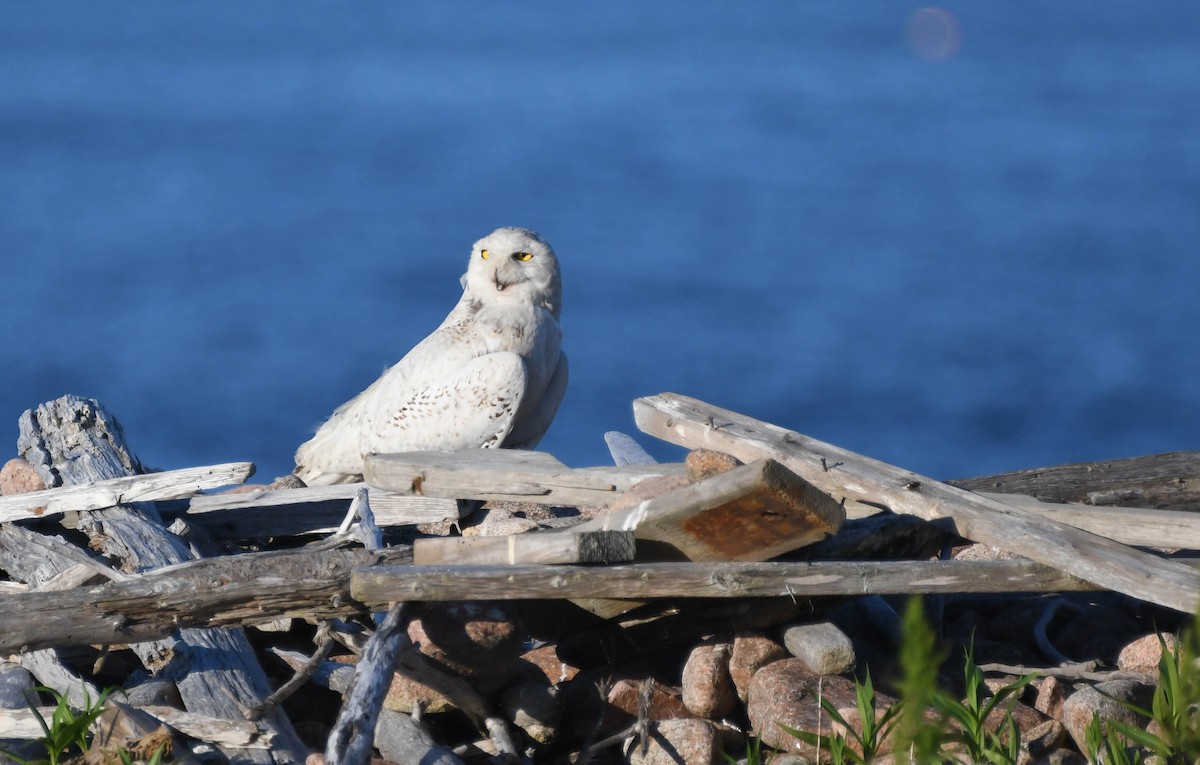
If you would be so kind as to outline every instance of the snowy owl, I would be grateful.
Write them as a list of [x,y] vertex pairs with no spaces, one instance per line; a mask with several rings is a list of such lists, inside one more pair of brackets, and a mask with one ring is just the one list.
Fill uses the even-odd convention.
[[310,486],[361,481],[366,455],[373,453],[479,448],[533,448],[549,427],[566,389],[568,374],[567,358],[561,351],[561,283],[556,256],[548,243],[532,230],[504,226],[474,243],[466,274],[462,277],[463,295],[441,325],[361,394],[339,407],[295,455],[295,474]]

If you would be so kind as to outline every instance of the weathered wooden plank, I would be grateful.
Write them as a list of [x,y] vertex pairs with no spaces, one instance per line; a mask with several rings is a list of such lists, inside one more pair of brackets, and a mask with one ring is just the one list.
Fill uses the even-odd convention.
[[1183,510],[1200,510],[1200,451],[1175,451],[1161,454],[1095,462],[1077,463],[1008,472],[1001,474],[948,481],[952,485],[978,492],[1012,493],[1029,495],[1046,502],[1110,505]]
[[365,606],[349,597],[350,572],[353,568],[374,563],[401,564],[412,559],[406,548],[388,548],[380,550],[299,548],[292,550],[252,553],[191,561],[101,585],[61,591],[37,591],[5,595],[0,613],[0,652],[80,645],[137,642],[167,638],[178,629],[189,627],[241,626],[266,623],[282,617],[322,619],[368,613],[386,602]]
[[1200,548],[1200,514],[1185,511],[1113,506],[1097,506],[1063,503],[1042,502],[1026,495],[976,492],[981,495],[1128,545],[1196,550]]
[[458,499],[494,500],[513,500],[568,506],[591,505],[607,505],[620,493],[646,478],[678,471],[681,467],[656,465],[599,467],[573,470],[546,453],[515,450],[474,449],[455,452],[434,451],[371,455],[367,459],[365,475],[368,484],[401,494]]
[[[355,483],[293,489],[265,489],[253,491],[196,496],[165,509],[164,514],[172,517],[178,515],[221,538],[251,538],[261,536],[285,536],[327,534],[336,531],[357,491],[367,484]],[[462,513],[456,500],[402,495],[372,488],[369,499],[378,526],[413,525],[459,519]]]
[[486,537],[427,537],[413,540],[413,562],[417,565],[457,564],[461,565],[611,563],[633,561],[635,554],[635,538],[631,531],[597,531],[583,532],[572,530],[561,531]]
[[561,566],[378,566],[358,568],[352,574],[351,593],[363,602],[513,599],[600,598],[645,600],[655,598],[695,598],[796,597],[870,594],[1039,592],[1093,590],[1098,587],[1049,567],[1026,560],[999,561],[876,561],[695,563],[691,562],[647,563],[601,567]]
[[183,496],[197,491],[242,483],[255,472],[253,463],[241,462],[211,466],[190,468],[109,479],[86,485],[60,487],[22,494],[0,497],[0,523],[66,512],[82,512],[135,502],[168,499]]
[[823,539],[840,528],[846,516],[837,502],[773,460],[758,460],[650,499],[628,510],[605,514],[573,529],[577,531],[616,529],[631,530],[639,538],[668,544],[695,561],[765,560]]
[[713,448],[747,460],[772,456],[818,487],[835,496],[882,504],[894,511],[928,519],[952,519],[959,535],[1040,561],[1101,586],[1174,609],[1191,612],[1200,604],[1200,574],[1177,562],[1164,560],[1121,544],[1020,509],[752,418],[676,394],[662,394],[634,401],[635,421],[643,431],[690,448]]

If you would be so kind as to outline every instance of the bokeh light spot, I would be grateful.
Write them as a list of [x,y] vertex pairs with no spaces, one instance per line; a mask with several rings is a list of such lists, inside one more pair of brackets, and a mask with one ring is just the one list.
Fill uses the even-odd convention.
[[906,26],[905,34],[908,45],[917,56],[928,60],[938,60],[951,57],[959,50],[962,41],[960,26],[955,16],[945,9],[931,6],[916,9],[910,14]]

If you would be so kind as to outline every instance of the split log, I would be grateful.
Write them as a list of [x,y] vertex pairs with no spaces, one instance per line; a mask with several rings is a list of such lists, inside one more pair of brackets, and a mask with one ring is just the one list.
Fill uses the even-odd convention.
[[472,449],[458,452],[433,451],[370,455],[364,473],[368,484],[398,493],[427,497],[503,501],[517,501],[566,506],[602,506],[611,503],[619,493],[648,478],[682,472],[682,466],[657,464],[571,469],[545,452],[498,449]]
[[649,563],[601,567],[563,566],[375,566],[356,569],[352,574],[351,591],[354,598],[364,602],[410,601],[610,598],[615,599],[808,597],[833,595],[1044,592],[1097,590],[1097,586],[1028,560],[999,561],[829,561],[806,563],[778,562],[697,563],[685,562]]
[[635,400],[635,420],[642,431],[690,448],[713,448],[747,460],[770,457],[782,462],[814,485],[832,495],[884,505],[894,512],[914,515],[930,520],[950,518],[961,536],[1016,553],[1057,568],[1101,586],[1181,611],[1194,612],[1200,603],[1200,572],[1014,507],[752,418],[671,393]]
[[191,468],[103,480],[90,484],[55,488],[4,497],[0,497],[0,523],[68,512],[82,512],[101,509],[116,505],[181,497],[201,490],[242,483],[254,473],[254,464],[246,462]]
[[292,550],[253,553],[196,560],[97,586],[53,592],[37,591],[6,596],[0,614],[0,652],[75,645],[124,643],[164,639],[183,627],[243,626],[266,623],[282,617],[323,619],[369,613],[384,606],[386,601],[366,605],[353,600],[349,595],[350,573],[356,567],[378,563],[401,564],[412,559],[406,547],[377,550],[299,548]]
[[[36,469],[49,486],[78,485],[147,472],[126,444],[119,423],[98,402],[67,396],[26,411],[19,420],[18,452]],[[221,719],[243,720],[242,710],[255,707],[271,693],[266,676],[241,630],[182,629],[175,640],[130,644],[148,668],[164,672],[175,679],[188,711]],[[120,558],[131,572],[181,562],[191,557],[185,545],[166,531],[148,508],[118,506],[82,516],[95,545]],[[224,751],[232,759],[252,763],[303,762],[308,752],[285,715],[278,710],[261,721],[276,737],[271,751],[231,748]]]
[[1001,474],[948,481],[952,485],[978,492],[1012,493],[1030,495],[1044,502],[1065,503],[1081,503],[1100,506],[1114,505],[1177,510],[1200,510],[1200,451],[1178,451],[1154,455],[1096,462],[1078,463],[1008,472]]

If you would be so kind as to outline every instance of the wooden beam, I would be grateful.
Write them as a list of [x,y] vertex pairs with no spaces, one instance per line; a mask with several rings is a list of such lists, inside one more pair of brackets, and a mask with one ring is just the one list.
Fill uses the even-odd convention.
[[613,566],[375,566],[359,568],[352,573],[351,594],[363,602],[518,599],[597,598],[644,600],[655,598],[717,598],[800,597],[836,595],[1036,592],[1094,590],[1095,586],[1049,567],[1024,560],[997,561],[844,561],[831,562],[647,563]]
[[1029,512],[802,435],[774,425],[675,394],[662,394],[634,401],[635,420],[642,431],[689,448],[710,448],[730,453],[745,461],[767,457],[776,459],[831,496],[885,505],[894,512],[915,515],[927,520],[952,519],[960,536],[1011,551],[1110,589],[1181,611],[1194,612],[1200,602],[1200,574],[1177,562],[1166,560]]
[[368,484],[402,495],[459,499],[518,501],[569,506],[609,504],[622,492],[646,478],[682,472],[682,465],[639,465],[570,469],[550,455],[542,452],[500,449],[473,449],[454,452],[433,451],[370,455],[366,462],[365,477]]
[[239,462],[225,464],[119,477],[82,485],[66,486],[4,497],[0,497],[0,523],[69,512],[86,512],[136,502],[169,499],[208,489],[243,483],[255,472],[253,463]]
[[425,537],[414,540],[413,559],[415,565],[556,564],[597,563],[619,563],[633,560],[635,553],[635,538],[631,531],[599,531],[583,532],[572,530],[518,534],[502,536],[446,537]]

